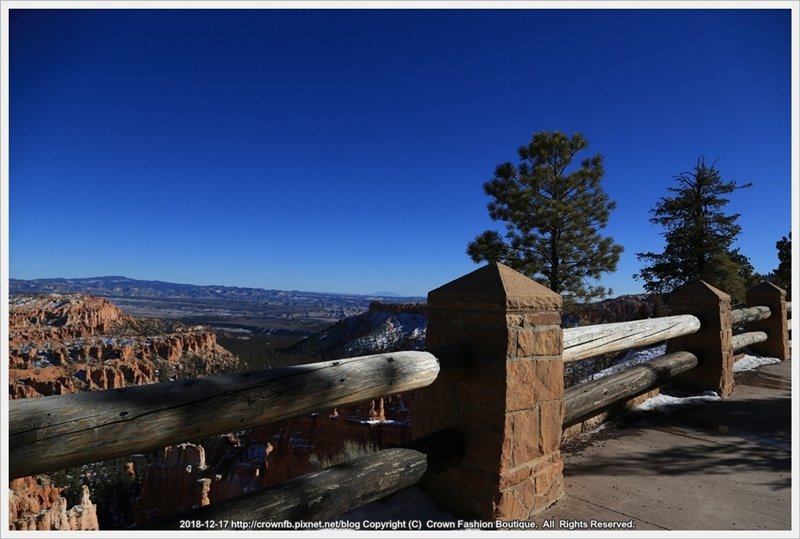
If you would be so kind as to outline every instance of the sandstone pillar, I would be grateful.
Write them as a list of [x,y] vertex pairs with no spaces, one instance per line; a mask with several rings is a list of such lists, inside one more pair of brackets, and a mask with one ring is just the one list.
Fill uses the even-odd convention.
[[460,465],[423,481],[423,485],[443,508],[465,517],[512,520],[529,518],[564,497],[563,464],[559,448],[564,405],[563,390],[562,332],[560,326],[561,296],[502,264],[492,263],[430,292],[428,296],[429,323],[427,330],[428,348],[462,343],[470,349],[474,365],[467,377],[457,381],[439,380],[418,394],[413,413],[413,439],[447,427],[459,430],[465,439],[465,455]]
[[747,306],[768,306],[771,311],[771,316],[765,320],[755,321],[746,324],[746,331],[764,331],[768,337],[767,341],[748,346],[752,351],[766,357],[773,357],[785,360],[790,358],[787,311],[785,300],[786,294],[784,290],[769,282],[762,282],[746,292]]
[[732,334],[730,314],[730,296],[703,281],[697,281],[678,289],[669,296],[669,303],[673,314],[692,314],[700,320],[701,328],[696,333],[668,340],[667,353],[687,351],[697,355],[699,363],[697,367],[676,377],[674,382],[681,386],[697,390],[713,390],[723,397],[729,396],[733,389],[733,351],[731,341]]

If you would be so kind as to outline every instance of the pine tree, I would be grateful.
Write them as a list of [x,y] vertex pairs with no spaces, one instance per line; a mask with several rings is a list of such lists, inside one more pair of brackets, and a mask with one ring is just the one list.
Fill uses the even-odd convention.
[[726,215],[722,210],[729,201],[725,196],[736,190],[751,187],[751,183],[739,185],[734,181],[724,181],[714,165],[707,166],[703,157],[697,163],[693,172],[681,173],[676,179],[679,186],[667,188],[674,196],[661,198],[651,211],[653,215],[650,221],[663,227],[666,246],[662,253],[649,252],[636,254],[637,258],[650,264],[642,268],[634,277],[645,281],[644,288],[651,292],[663,294],[690,282],[701,279],[731,295],[735,301],[743,301],[746,288],[753,282],[753,269],[748,259],[731,246],[742,229],[736,222],[740,214]]
[[518,149],[520,163],[516,166],[510,162],[497,165],[494,178],[484,184],[484,191],[494,199],[487,205],[492,220],[505,222],[505,238],[493,230],[483,232],[467,245],[467,253],[475,262],[494,261],[503,263],[538,281],[564,296],[565,302],[602,297],[612,292],[600,286],[593,286],[587,281],[599,278],[601,273],[614,271],[623,248],[613,242],[613,238],[600,236],[598,230],[606,226],[610,212],[615,206],[600,185],[604,171],[602,154],[582,159],[579,167],[570,167],[577,154],[589,146],[586,140],[579,132],[570,137],[560,132],[540,132],[534,134],[530,143]]
[[784,236],[776,242],[776,247],[778,254],[779,265],[773,272],[778,285],[785,289],[787,293],[787,301],[791,295],[791,230],[788,237]]

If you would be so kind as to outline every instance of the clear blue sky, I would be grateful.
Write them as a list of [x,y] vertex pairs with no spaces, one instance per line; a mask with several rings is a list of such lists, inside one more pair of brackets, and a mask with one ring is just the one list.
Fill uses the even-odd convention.
[[174,282],[354,293],[386,291],[418,296],[477,267],[464,252],[468,241],[487,228],[503,228],[488,218],[482,185],[500,162],[517,160],[516,150],[540,130],[581,131],[590,142],[589,152],[605,155],[605,189],[618,204],[605,231],[626,248],[616,272],[601,280],[618,294],[641,291],[635,252],[662,249],[661,229],[649,223],[649,211],[681,172],[691,170],[700,155],[716,163],[724,178],[753,182],[753,188],[735,193],[727,210],[741,213],[739,246],[760,273],[777,267],[776,241],[791,230],[791,19],[789,10],[215,10],[107,10],[12,10],[10,18],[10,114],[9,257],[11,278],[78,277],[117,275]]

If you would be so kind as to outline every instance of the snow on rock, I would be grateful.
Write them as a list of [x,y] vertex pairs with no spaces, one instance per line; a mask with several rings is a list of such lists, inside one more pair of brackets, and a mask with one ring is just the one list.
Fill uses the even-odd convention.
[[587,378],[578,382],[581,383],[606,377],[618,373],[635,366],[644,363],[649,362],[665,354],[666,350],[666,343],[639,349],[632,349],[627,352],[625,356],[616,363],[606,368],[591,375]]
[[763,365],[778,363],[782,360],[777,358],[748,355],[744,355],[743,357],[734,363],[733,370],[735,372],[741,372],[754,370]]
[[426,306],[420,303],[402,304],[383,303],[375,301],[370,304],[368,311],[358,315],[345,318],[334,325],[296,344],[288,349],[290,353],[303,357],[310,361],[319,361],[404,350],[419,350],[424,348],[427,322]]

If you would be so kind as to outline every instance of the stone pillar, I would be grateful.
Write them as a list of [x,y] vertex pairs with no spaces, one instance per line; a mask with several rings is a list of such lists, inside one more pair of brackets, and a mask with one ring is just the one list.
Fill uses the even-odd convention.
[[790,358],[787,311],[785,300],[786,294],[784,290],[769,282],[762,282],[746,292],[747,305],[751,307],[756,306],[766,306],[770,308],[771,316],[765,320],[755,321],[745,324],[746,331],[764,331],[768,337],[767,341],[748,346],[753,352],[766,357],[773,357],[785,360]]
[[686,351],[693,353],[698,357],[698,367],[681,374],[674,378],[677,385],[697,390],[713,390],[723,397],[727,397],[733,391],[733,359],[730,296],[703,281],[697,281],[675,290],[669,297],[669,303],[673,315],[692,314],[700,320],[701,328],[696,333],[671,339],[667,342],[667,353]]
[[430,292],[428,296],[429,323],[427,330],[428,348],[444,345],[465,344],[470,350],[474,364],[466,378],[455,381],[440,380],[418,393],[414,406],[412,436],[417,438],[447,427],[458,429],[465,439],[465,455],[460,465],[423,481],[422,485],[444,509],[469,518],[517,520],[531,517],[563,497],[563,464],[559,448],[564,407],[563,388],[562,332],[560,325],[561,296],[502,264],[492,263]]

